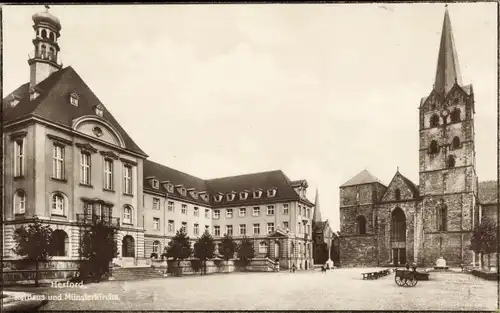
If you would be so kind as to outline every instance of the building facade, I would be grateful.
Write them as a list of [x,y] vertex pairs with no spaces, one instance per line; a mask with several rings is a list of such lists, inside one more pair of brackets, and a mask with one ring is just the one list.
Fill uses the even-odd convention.
[[136,265],[153,256],[161,254],[178,229],[184,228],[193,241],[207,230],[218,240],[226,233],[231,234],[237,239],[247,236],[254,239],[257,255],[280,259],[285,268],[295,263],[298,268],[307,268],[312,262],[311,220],[314,206],[306,197],[307,181],[290,181],[282,171],[276,171],[205,180],[181,172],[148,160],[145,152],[141,150],[72,67],[63,67],[58,57],[61,22],[48,11],[33,15],[35,37],[33,41],[34,51],[29,56],[30,79],[3,99],[4,203],[2,232],[4,260],[11,261],[18,259],[13,253],[15,231],[20,227],[28,225],[35,215],[54,230],[53,242],[55,263],[67,268],[74,268],[79,256],[80,225],[82,221],[97,218],[108,221],[119,228],[117,237],[118,251],[116,263]]
[[497,199],[483,199],[481,192],[488,195],[497,182],[479,182],[476,174],[474,128],[475,103],[472,85],[462,84],[448,10],[445,11],[434,87],[428,96],[421,99],[419,111],[419,185],[415,184],[397,171],[389,185],[385,185],[365,169],[340,187],[341,244],[340,253],[342,266],[362,266],[403,265],[408,262],[426,266],[433,265],[438,258],[443,257],[450,265],[470,264],[478,261],[478,256],[469,250],[471,234],[483,214],[491,214],[496,222]]

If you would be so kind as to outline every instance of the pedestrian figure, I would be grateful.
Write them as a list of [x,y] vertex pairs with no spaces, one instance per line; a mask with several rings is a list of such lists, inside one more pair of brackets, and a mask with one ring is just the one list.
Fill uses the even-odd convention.
[[406,263],[406,269],[409,270],[410,268],[410,267],[409,263]]
[[326,273],[326,268],[323,264],[321,268],[322,273]]
[[292,266],[292,269],[291,269],[294,274],[296,270],[296,267],[294,263]]
[[413,272],[416,272],[416,267],[417,269],[416,263],[414,263],[413,262],[412,267]]

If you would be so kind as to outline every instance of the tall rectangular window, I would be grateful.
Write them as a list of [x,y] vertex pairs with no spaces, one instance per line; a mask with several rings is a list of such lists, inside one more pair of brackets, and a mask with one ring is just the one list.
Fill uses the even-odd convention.
[[186,234],[187,232],[187,222],[182,222],[182,227],[181,225],[182,232],[183,230]]
[[168,223],[168,232],[174,232],[175,227],[174,226],[174,222],[173,220],[169,220]]
[[283,221],[283,229],[285,230],[289,228],[289,224],[286,220],[284,223]]
[[111,190],[113,190],[113,161],[109,159],[105,159],[104,162],[104,189]]
[[153,209],[158,210],[160,209],[160,199],[158,198],[153,198]]
[[193,230],[194,234],[195,235],[199,235],[199,224],[194,224]]
[[242,236],[246,235],[246,225],[244,224],[240,224],[239,227],[240,235],[244,235]]
[[153,218],[153,229],[156,230],[160,230],[160,219],[158,218]]
[[260,224],[256,223],[258,224],[253,224],[253,234],[257,235],[260,234]]
[[23,139],[19,139],[15,141],[15,145],[14,150],[15,154],[14,161],[14,174],[16,177],[25,175],[24,174],[24,137]]
[[174,210],[174,202],[172,201],[168,201],[168,210],[169,212],[173,212]]
[[274,206],[272,205],[268,206],[267,207],[267,215],[274,215]]
[[233,234],[233,226],[231,225],[226,225],[226,234],[230,236],[234,235]]
[[216,226],[218,225],[214,226],[214,236],[220,236],[220,226]]
[[63,147],[59,145],[54,145],[53,148],[53,178],[59,179],[63,179],[64,177],[64,147]]
[[124,177],[123,175],[124,181],[124,193],[128,194],[132,194],[132,167],[129,165],[124,165]]
[[187,206],[186,204],[182,204],[181,209],[181,213],[187,215]]
[[209,209],[205,209],[205,218],[208,218],[206,219],[210,218],[210,210]]
[[199,208],[198,207],[194,207],[194,213],[193,211],[194,216],[199,216]]
[[213,218],[215,219],[219,219],[220,217],[220,210],[217,209],[213,211]]
[[267,232],[270,233],[274,232],[274,223],[267,223]]
[[80,180],[81,184],[88,185],[90,185],[91,179],[91,156],[89,153],[85,152],[81,152],[80,165]]
[[283,204],[283,215],[288,215],[289,213],[289,208],[288,204]]

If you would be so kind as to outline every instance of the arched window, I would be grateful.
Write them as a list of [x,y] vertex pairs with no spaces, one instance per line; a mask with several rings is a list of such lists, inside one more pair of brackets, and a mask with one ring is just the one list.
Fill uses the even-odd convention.
[[396,200],[400,200],[401,198],[401,193],[399,188],[395,189],[395,198]]
[[440,231],[446,231],[447,227],[447,206],[444,202],[444,200],[441,200],[437,207],[436,218],[437,230]]
[[449,155],[451,156],[448,156],[448,160],[447,164],[448,168],[451,168],[455,167],[455,157],[453,155]]
[[358,231],[359,234],[366,234],[366,218],[362,215],[361,215],[357,217],[357,221]]
[[41,33],[41,37],[45,39],[47,38],[47,32],[44,28]]
[[259,245],[259,253],[263,254],[267,253],[268,247],[267,243],[265,242],[260,242]]
[[50,52],[48,56],[50,60],[55,61],[56,61],[55,56],[55,52],[54,48],[50,47],[49,50]]
[[26,195],[24,191],[25,190],[19,190],[15,193],[14,200],[14,214],[23,214],[25,213],[26,203]]
[[56,192],[58,193],[54,193],[51,197],[51,202],[52,214],[55,215],[59,215],[64,216],[66,211],[66,200],[63,194]]
[[439,126],[439,116],[437,114],[433,114],[430,119],[430,127],[435,127]]
[[154,241],[153,244],[152,249],[153,247],[153,251],[151,252],[158,254],[159,254],[160,250],[160,242],[158,241]]
[[128,205],[124,207],[123,218],[123,223],[130,224],[132,224],[132,208]]
[[391,215],[391,241],[394,242],[405,242],[406,240],[406,218],[404,213],[402,209],[398,207],[393,210],[393,211]]
[[49,37],[51,41],[55,41],[55,38],[54,33],[50,32],[50,33]]
[[51,243],[52,252],[51,250],[51,255],[54,256],[67,256],[69,241],[68,235],[67,235],[65,231],[61,230],[57,229],[59,230],[55,230],[52,234]]
[[46,58],[46,47],[47,46],[43,45],[41,47],[41,58],[44,59]]
[[461,114],[461,112],[459,108],[455,108],[451,113],[450,115],[451,123],[457,123],[461,121],[460,112]]
[[438,153],[439,149],[437,141],[433,140],[432,139],[430,146],[430,150],[428,151],[432,154]]
[[455,136],[452,141],[452,147],[453,149],[457,149],[460,148],[460,139],[456,136]]

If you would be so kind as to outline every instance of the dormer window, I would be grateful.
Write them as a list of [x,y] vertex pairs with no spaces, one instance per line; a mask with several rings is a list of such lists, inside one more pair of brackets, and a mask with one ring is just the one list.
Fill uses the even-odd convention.
[[205,191],[201,191],[203,192],[199,192],[199,194],[203,201],[208,202],[209,198],[209,196],[207,192]]
[[214,196],[214,198],[216,202],[220,202],[222,199],[223,195],[222,194],[218,194]]
[[159,189],[159,181],[157,179],[153,179],[151,183],[153,188],[155,189]]
[[272,189],[268,189],[267,192],[267,197],[274,197],[276,195],[276,191],[278,191],[274,188]]
[[198,192],[193,188],[191,188],[187,191],[189,191],[191,196],[195,199],[199,198],[198,197]]
[[228,194],[227,195],[227,201],[233,201],[235,198],[235,193],[233,192]]
[[186,196],[186,189],[187,188],[183,187],[183,185],[176,185],[178,191],[182,196]]
[[243,191],[245,192],[240,192],[239,196],[240,198],[240,200],[246,200],[248,196],[248,191]]
[[103,106],[99,104],[94,107],[94,111],[96,115],[102,117],[103,115],[103,110],[104,110]]
[[79,97],[76,93],[72,93],[70,96],[70,103],[75,106],[78,106],[79,105],[78,101],[79,103]]
[[30,96],[30,101],[32,101],[36,99],[39,95],[39,93],[33,88],[31,88],[29,92]]
[[167,185],[167,190],[169,193],[173,193],[173,188],[174,190],[173,186],[174,188],[173,184],[169,183]]
[[20,98],[19,97],[14,95],[10,101],[10,105],[11,107],[15,107],[20,101]]
[[253,197],[256,198],[260,198],[262,195],[262,190],[255,190],[253,193]]

